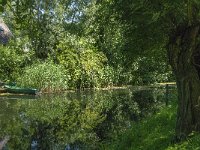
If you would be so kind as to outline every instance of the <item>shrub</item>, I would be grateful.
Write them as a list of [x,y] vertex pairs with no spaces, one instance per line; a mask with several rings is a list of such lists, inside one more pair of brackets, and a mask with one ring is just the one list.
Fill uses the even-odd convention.
[[51,62],[45,62],[43,63],[38,63],[26,68],[25,68],[24,72],[20,78],[18,78],[18,83],[23,87],[29,87],[36,88],[44,92],[52,92],[59,91],[63,90],[67,88],[67,78],[63,71],[63,68],[60,66]]
[[75,45],[66,40],[61,42],[58,47],[61,51],[58,55],[58,60],[61,65],[65,68],[66,75],[68,76],[69,80],[69,86],[72,88],[79,88],[77,89],[84,88],[90,88],[99,87],[102,85],[104,78],[103,79],[104,73],[104,67],[107,61],[106,57],[102,52],[98,52],[93,46],[84,39],[76,39]]
[[8,48],[9,47],[0,46],[0,56],[1,54],[0,61],[0,80],[4,80],[5,81],[9,80],[13,80],[17,77],[20,70],[21,58],[19,55],[18,56],[14,49]]

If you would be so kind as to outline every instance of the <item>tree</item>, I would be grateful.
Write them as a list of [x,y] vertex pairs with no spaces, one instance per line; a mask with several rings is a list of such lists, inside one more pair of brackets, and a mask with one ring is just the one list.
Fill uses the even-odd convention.
[[193,131],[200,131],[200,92],[200,43],[199,39],[200,35],[200,19],[199,14],[200,6],[200,2],[195,0],[177,0],[173,1],[169,0],[134,0],[136,1],[128,0],[121,1],[115,0],[106,0],[104,1],[99,1],[95,4],[101,9],[105,9],[110,10],[111,15],[115,14],[115,20],[118,21],[120,27],[123,27],[123,31],[124,45],[123,50],[130,54],[130,51],[134,55],[140,55],[147,51],[151,51],[156,49],[161,50],[165,48],[168,55],[169,62],[175,75],[178,89],[178,113],[176,127],[176,135],[177,139],[181,139],[185,137]]
[[50,55],[54,55],[56,48],[60,41],[62,39],[67,37],[67,33],[80,34],[81,26],[80,22],[84,17],[82,11],[87,5],[87,0],[82,1],[78,0],[68,0],[70,1],[58,0],[47,1],[45,0],[15,0],[17,1],[6,0],[4,3],[0,1],[0,9],[4,7],[3,14],[4,18],[11,18],[8,20],[12,21],[13,28],[17,31],[21,32],[16,35],[17,39],[21,39],[26,36],[28,36],[28,40],[27,44],[29,49],[34,49],[36,57],[44,60]]

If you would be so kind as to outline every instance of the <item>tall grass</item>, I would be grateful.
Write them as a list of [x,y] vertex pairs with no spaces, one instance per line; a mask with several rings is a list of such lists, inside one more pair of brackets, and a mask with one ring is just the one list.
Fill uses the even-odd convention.
[[17,82],[20,86],[25,87],[37,88],[38,89],[43,92],[56,92],[61,91],[67,89],[68,85],[68,80],[64,72],[62,67],[52,62],[45,62],[43,63],[35,64],[29,67],[25,68],[24,72],[18,80]]
[[27,87],[36,88],[40,90],[42,92],[56,92],[68,89],[74,89],[95,88],[107,87],[111,86],[116,85],[118,80],[116,77],[120,76],[115,72],[113,68],[107,65],[106,67],[101,66],[101,68],[82,70],[79,68],[75,67],[70,69],[61,64],[54,64],[53,62],[49,61],[48,62],[38,63],[35,64],[25,68],[22,75],[17,79],[17,84],[21,87]]

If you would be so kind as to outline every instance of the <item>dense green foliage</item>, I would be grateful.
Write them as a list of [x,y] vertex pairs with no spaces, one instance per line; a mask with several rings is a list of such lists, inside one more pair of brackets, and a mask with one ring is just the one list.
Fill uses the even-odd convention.
[[94,46],[89,42],[91,41],[82,38],[78,40],[78,37],[72,37],[68,42],[66,38],[66,40],[62,42],[58,45],[58,49],[61,51],[58,55],[58,60],[60,65],[62,65],[65,69],[65,74],[68,76],[70,85],[68,86],[73,87],[81,88],[88,87],[97,87],[102,84],[101,83],[103,79],[102,78],[104,74],[104,66],[106,63],[107,59],[103,53],[97,51]]
[[19,72],[20,68],[21,61],[20,56],[16,54],[16,52],[11,49],[10,49],[6,47],[1,46],[0,49],[1,56],[0,59],[0,78],[6,80],[10,80],[8,79],[13,80],[11,79],[15,78],[15,74],[17,74]]
[[[163,82],[171,80],[171,72],[166,61],[166,56],[160,48],[156,49],[153,53],[143,53],[142,57],[136,52],[133,58],[128,49],[132,44],[127,42],[128,39],[124,37],[126,30],[125,26],[118,19],[120,15],[111,10],[112,1],[99,3],[95,1],[60,1],[54,0],[50,2],[42,1],[30,1],[26,0],[12,1],[8,0],[1,3],[2,13],[3,18],[15,36],[11,39],[11,43],[5,48],[1,49],[1,52],[5,62],[1,64],[0,69],[1,74],[0,79],[4,81],[10,80],[13,81],[20,80],[25,82],[19,84],[26,86],[33,86],[41,89],[47,86],[47,82],[54,82],[54,80],[43,82],[39,82],[46,79],[45,71],[39,75],[45,79],[34,78],[32,81],[31,74],[35,74],[37,68],[41,69],[44,62],[50,60],[63,70],[61,78],[61,73],[58,80],[66,81],[67,85],[64,86],[71,89],[75,89],[101,87],[142,84],[148,84],[158,82]],[[52,74],[49,70],[49,76],[53,76],[53,71]],[[160,64],[156,64],[157,60],[159,60]],[[51,83],[57,86],[58,83]],[[25,74],[23,72],[30,72]],[[43,84],[39,86],[38,83]],[[135,46],[131,48],[135,49]]]
[[65,75],[62,67],[51,62],[46,62],[44,63],[37,63],[33,65],[30,67],[26,67],[20,77],[18,77],[17,82],[20,86],[25,87],[30,87],[38,89],[42,92],[54,92],[59,91],[66,90],[68,85],[68,79]]

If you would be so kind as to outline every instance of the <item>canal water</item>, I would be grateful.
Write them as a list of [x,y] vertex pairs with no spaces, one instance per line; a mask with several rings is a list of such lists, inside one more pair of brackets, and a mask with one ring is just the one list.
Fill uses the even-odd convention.
[[14,150],[80,150],[84,149],[89,150],[98,149],[101,143],[117,137],[121,133],[131,126],[132,122],[137,122],[150,116],[167,105],[170,105],[171,101],[176,100],[176,89],[174,88],[167,89],[163,88],[144,88],[134,87],[134,88],[107,90],[100,90],[96,91],[92,90],[87,90],[80,92],[68,92],[60,94],[50,94],[35,96],[18,96],[14,95],[0,96],[0,139],[6,136],[9,136],[9,140],[3,149]]

